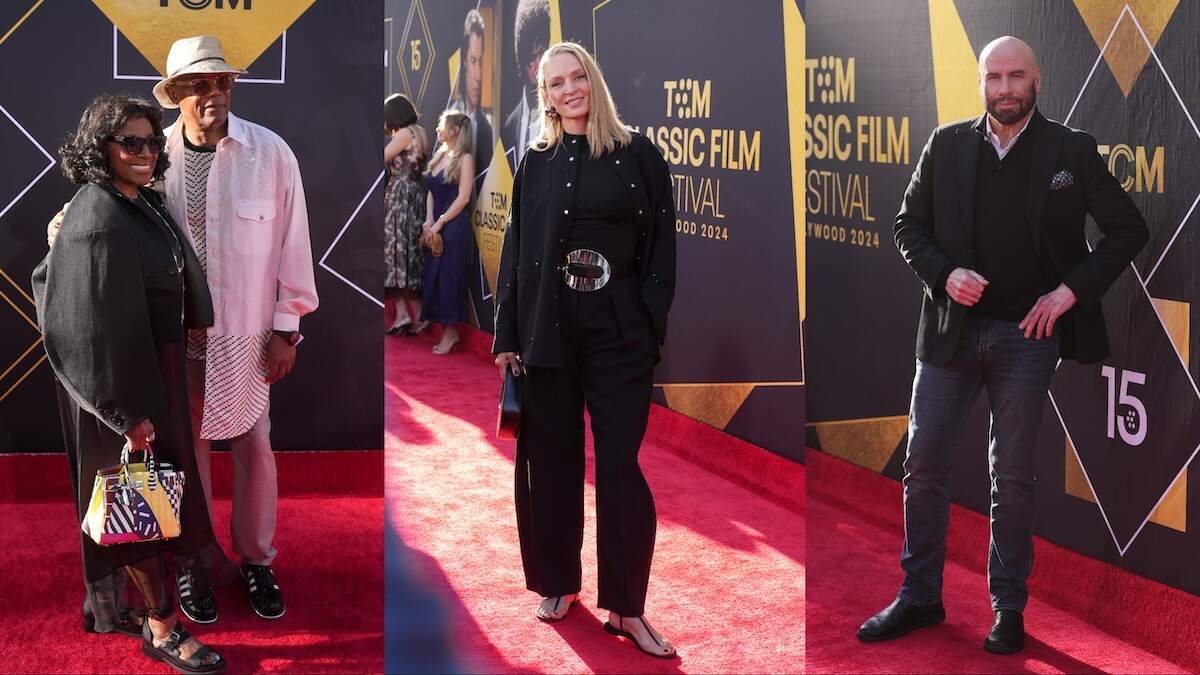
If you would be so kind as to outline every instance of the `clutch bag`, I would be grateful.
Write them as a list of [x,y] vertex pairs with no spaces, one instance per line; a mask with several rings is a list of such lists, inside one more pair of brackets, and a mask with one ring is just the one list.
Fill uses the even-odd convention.
[[181,534],[180,509],[185,479],[184,472],[176,470],[169,463],[156,461],[151,452],[144,451],[143,462],[131,462],[131,450],[128,442],[122,450],[120,463],[97,471],[87,512],[81,526],[82,531],[98,544],[106,546],[124,543],[171,539]]
[[510,367],[505,374],[500,396],[497,426],[497,437],[504,440],[515,440],[519,434],[521,419],[521,409],[518,383],[518,379]]
[[439,257],[443,254],[444,248],[444,242],[440,233],[435,232],[430,235],[428,245],[434,257]]

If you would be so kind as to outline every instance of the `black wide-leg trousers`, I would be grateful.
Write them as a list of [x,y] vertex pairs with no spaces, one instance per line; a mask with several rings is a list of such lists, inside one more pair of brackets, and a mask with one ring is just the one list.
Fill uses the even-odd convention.
[[560,290],[559,323],[565,365],[554,368],[527,367],[521,380],[522,426],[516,447],[516,507],[523,564],[527,588],[547,598],[580,592],[584,513],[584,405],[590,414],[595,450],[599,606],[624,616],[643,615],[656,529],[654,501],[636,458],[647,426],[657,346],[647,315],[638,298],[635,278],[616,279],[598,291],[582,293],[563,286]]

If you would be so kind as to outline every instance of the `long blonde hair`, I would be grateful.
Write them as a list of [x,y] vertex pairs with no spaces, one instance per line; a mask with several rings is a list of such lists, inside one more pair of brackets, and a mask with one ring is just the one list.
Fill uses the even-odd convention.
[[619,145],[628,145],[632,139],[630,129],[622,122],[600,69],[587,50],[578,43],[567,41],[557,43],[546,50],[540,59],[537,84],[538,100],[543,116],[540,134],[531,144],[532,149],[542,151],[555,147],[561,140],[564,133],[561,118],[556,114],[547,114],[551,107],[545,73],[546,66],[552,57],[559,54],[570,54],[579,61],[587,78],[589,86],[589,111],[586,129],[586,135],[591,157],[597,158],[611,151]]
[[460,165],[464,156],[473,152],[472,144],[473,136],[470,118],[462,112],[451,110],[445,110],[440,116],[438,126],[457,129],[457,134],[454,139],[452,148],[446,142],[439,143],[427,166],[426,173],[430,174],[443,156],[448,154],[450,159],[442,172],[443,181],[447,183],[454,183],[458,182]]

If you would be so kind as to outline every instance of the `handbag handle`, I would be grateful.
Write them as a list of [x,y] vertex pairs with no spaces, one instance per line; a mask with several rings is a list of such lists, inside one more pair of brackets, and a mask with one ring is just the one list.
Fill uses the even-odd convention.
[[[134,452],[139,452],[143,453],[143,458],[147,468],[147,473],[146,486],[148,490],[152,491],[158,488],[156,466],[153,452],[147,447],[139,451],[134,451],[127,440],[122,448],[121,457],[121,479],[119,482],[129,486],[131,482],[129,474],[130,455]],[[126,495],[126,504],[128,499]]]

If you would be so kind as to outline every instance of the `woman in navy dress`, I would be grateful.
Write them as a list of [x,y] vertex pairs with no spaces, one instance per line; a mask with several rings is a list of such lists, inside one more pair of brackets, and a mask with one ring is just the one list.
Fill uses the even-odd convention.
[[[433,322],[443,324],[441,339],[433,348],[433,353],[443,355],[450,353],[460,338],[454,324],[467,321],[467,277],[471,255],[472,235],[467,207],[470,201],[475,171],[471,145],[472,131],[469,117],[457,111],[445,111],[439,120],[437,135],[440,143],[429,163],[426,175],[429,190],[427,199],[426,220],[423,226],[422,242],[425,246],[424,270],[422,288],[422,323]],[[435,235],[440,235],[442,242],[441,255],[434,255]]]

